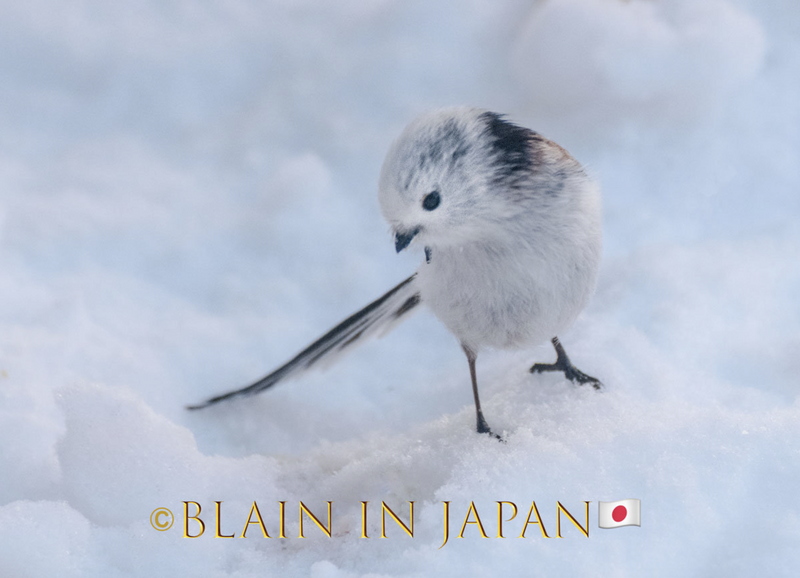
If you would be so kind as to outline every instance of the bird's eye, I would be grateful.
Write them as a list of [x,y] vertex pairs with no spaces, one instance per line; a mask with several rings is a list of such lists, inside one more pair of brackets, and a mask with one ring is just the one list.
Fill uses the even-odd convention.
[[422,205],[424,209],[428,211],[432,211],[438,207],[441,201],[440,194],[438,190],[434,190],[426,195],[423,200]]

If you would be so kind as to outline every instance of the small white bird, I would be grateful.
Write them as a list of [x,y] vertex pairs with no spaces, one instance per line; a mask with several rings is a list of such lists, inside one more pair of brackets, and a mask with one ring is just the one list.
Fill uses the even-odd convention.
[[601,252],[601,214],[599,189],[568,151],[531,130],[515,125],[494,112],[463,107],[433,111],[414,120],[391,146],[380,174],[379,197],[382,213],[393,229],[397,253],[415,244],[424,248],[425,260],[416,273],[377,300],[343,321],[284,365],[247,387],[220,395],[188,409],[199,409],[233,397],[255,394],[312,367],[327,363],[365,337],[386,331],[422,302],[426,304],[460,342],[468,360],[477,415],[477,432],[492,434],[480,407],[475,367],[476,356],[483,348],[526,349],[551,338],[558,357],[554,364],[533,364],[531,372],[562,371],[568,379],[600,388],[600,381],[575,369],[556,336],[572,323],[594,292]]

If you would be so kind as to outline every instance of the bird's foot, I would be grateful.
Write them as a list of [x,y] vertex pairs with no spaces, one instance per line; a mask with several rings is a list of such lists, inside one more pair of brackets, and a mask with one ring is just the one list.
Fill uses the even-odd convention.
[[487,423],[482,414],[479,414],[477,418],[477,433],[487,434],[493,437],[499,441],[505,444],[505,440],[499,435],[494,433],[489,427]]
[[568,369],[564,371],[566,377],[573,382],[576,382],[580,385],[591,384],[594,389],[599,390],[602,388],[603,384],[599,379],[584,373],[569,363]]
[[566,355],[559,354],[556,363],[550,364],[536,363],[530,369],[530,373],[539,373],[555,371],[559,371],[563,372],[566,378],[573,382],[577,382],[579,385],[590,384],[597,390],[602,389],[602,382],[598,379],[584,373],[575,367]]

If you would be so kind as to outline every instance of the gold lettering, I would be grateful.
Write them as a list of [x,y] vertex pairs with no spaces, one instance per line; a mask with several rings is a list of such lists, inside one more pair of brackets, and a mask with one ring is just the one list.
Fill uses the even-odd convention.
[[409,501],[410,515],[410,529],[406,526],[392,510],[382,500],[381,519],[381,538],[386,538],[385,531],[385,513],[388,512],[389,514],[395,521],[409,536],[413,538],[414,524],[414,501]]
[[504,538],[502,529],[503,521],[502,515],[503,505],[506,504],[510,505],[513,509],[512,517],[505,521],[509,522],[515,518],[518,512],[517,507],[514,502],[502,501],[498,501],[497,504],[498,533],[497,538]]
[[236,536],[233,534],[229,535],[225,535],[221,534],[221,501],[216,501],[216,519],[215,538],[233,538]]
[[589,536],[589,501],[585,501],[585,520],[586,528],[582,527],[572,515],[563,506],[559,500],[557,503],[557,537],[562,539],[561,532],[560,516],[562,511],[568,518],[579,530],[583,534],[588,538]]
[[449,507],[450,501],[443,501],[444,509],[444,520],[443,524],[444,528],[444,540],[442,544],[439,548],[440,549],[448,542],[449,536]]
[[[546,538],[550,538],[547,533],[544,525],[541,520],[539,512],[537,507],[535,501],[533,501],[527,517],[526,522],[521,533],[520,538],[524,538],[527,528],[527,524],[538,524],[540,528],[542,535]],[[535,512],[536,520],[531,522],[531,514],[534,514]]]
[[[203,535],[205,528],[205,524],[199,517],[201,511],[201,507],[199,503],[192,501],[184,501],[184,538],[197,538]],[[196,535],[191,535],[189,532],[189,519],[195,519],[200,525],[200,532]],[[193,504],[197,509],[195,516],[189,516],[188,509],[189,504]]]
[[[256,502],[254,501],[251,508],[248,518],[240,538],[246,538],[246,532],[248,529],[250,524],[259,524],[264,538],[270,538],[270,537],[265,527],[263,520]],[[252,516],[255,512],[257,520],[252,521]]]
[[362,533],[361,538],[370,538],[367,534],[367,509],[368,501],[361,501],[362,517]]
[[305,505],[301,500],[299,503],[299,538],[304,538],[303,513],[306,513],[312,520],[328,537],[332,537],[332,526],[331,517],[332,501],[327,501],[327,514],[328,520],[327,529],[321,522]]
[[285,531],[285,507],[286,501],[280,501],[279,504],[279,538],[286,538]]
[[[467,524],[477,524],[481,535],[484,538],[488,538],[485,532],[474,503],[475,502],[471,502],[470,507],[468,511],[463,524],[460,532],[457,538],[463,538],[463,534]],[[474,522],[469,520],[471,512],[475,514],[475,518]]]

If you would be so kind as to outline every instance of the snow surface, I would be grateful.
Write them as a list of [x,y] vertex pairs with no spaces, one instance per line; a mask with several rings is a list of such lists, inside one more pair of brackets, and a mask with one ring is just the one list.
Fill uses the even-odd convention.
[[[137,2],[31,0],[0,5],[0,576],[312,576],[316,577],[512,575],[631,576],[794,576],[800,565],[800,126],[800,4],[793,0],[502,0],[453,4],[401,0]],[[547,343],[530,352],[483,354],[478,364],[486,418],[508,441],[506,445],[476,434],[466,363],[454,339],[425,311],[334,367],[253,398],[190,414],[183,406],[256,379],[333,325],[410,274],[423,256],[396,254],[378,209],[375,186],[384,151],[408,120],[424,110],[454,103],[495,109],[563,144],[604,186],[605,255],[597,295],[563,342],[578,367],[605,380],[604,394],[576,387],[555,375],[531,376],[526,368],[554,357]],[[567,522],[561,539],[544,539],[536,526],[516,539],[532,499],[553,536],[557,499],[580,518],[583,500],[591,500],[589,539]],[[370,510],[370,539],[360,539],[360,500],[388,504],[405,519],[408,500],[416,500],[417,524],[413,540],[390,521],[389,539],[380,540],[378,511]],[[596,528],[597,500],[642,499],[642,528]],[[223,500],[223,533],[239,532],[255,499],[273,538],[214,539],[213,501]],[[307,540],[296,539],[298,499],[323,518],[326,499],[334,501],[332,539],[307,522]],[[182,538],[182,500],[200,502],[208,529],[200,539]],[[521,511],[501,540],[495,538],[497,500],[515,501]],[[168,507],[180,518],[169,532],[155,532],[148,519],[156,507]],[[474,524],[454,538],[472,500],[491,538],[481,538]],[[454,530],[442,550],[442,501],[451,501]],[[287,539],[276,538],[278,500],[287,501]]]

